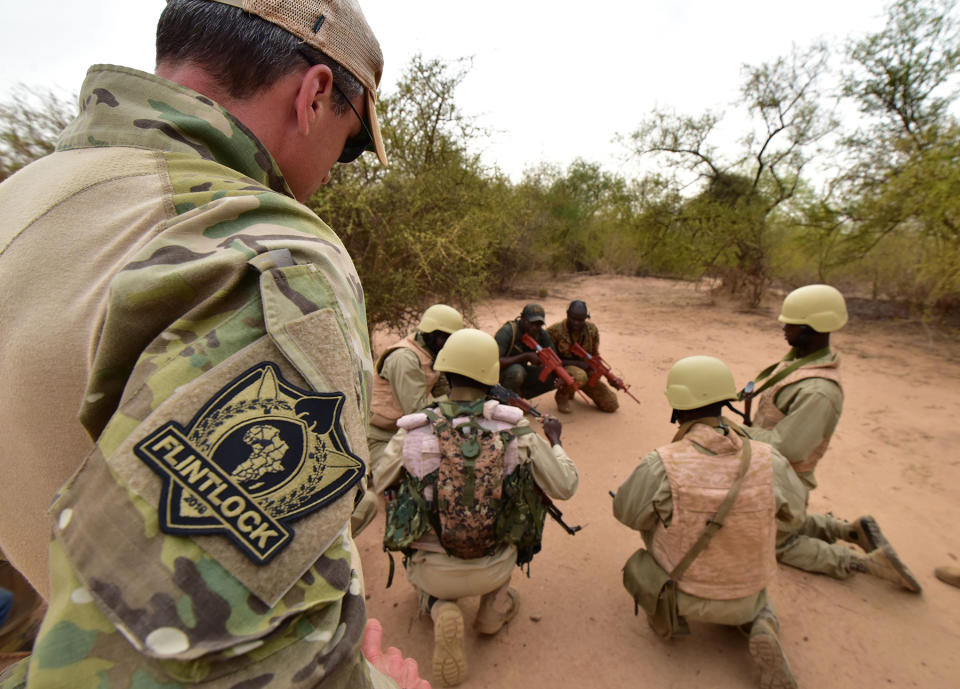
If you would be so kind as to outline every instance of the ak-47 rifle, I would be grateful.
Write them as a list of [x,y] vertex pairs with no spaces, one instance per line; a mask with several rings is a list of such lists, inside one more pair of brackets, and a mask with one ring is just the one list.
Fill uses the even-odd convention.
[[571,387],[589,403],[589,398],[579,389],[579,385],[565,369],[557,353],[552,348],[544,348],[528,334],[524,334],[521,338],[521,342],[536,353],[542,364],[542,370],[538,377],[542,383],[552,374],[556,374],[557,378],[565,385]]
[[615,375],[608,364],[599,354],[595,355],[590,355],[580,344],[574,343],[571,347],[571,353],[575,356],[586,361],[590,365],[592,372],[588,381],[588,385],[594,385],[602,376],[606,378],[614,388],[623,392],[629,396],[640,405],[640,400],[628,391],[629,386],[623,379]]
[[571,526],[566,523],[563,519],[563,514],[551,499],[537,486],[535,489],[540,496],[550,517],[556,521],[569,535],[574,535],[583,528],[581,525]]
[[[539,419],[543,420],[543,414],[528,401],[521,397],[516,393],[499,384],[490,387],[488,396],[502,403],[517,407]],[[547,512],[568,534],[572,535],[581,530],[582,526],[569,526],[563,519],[562,513],[548,496],[537,485],[535,489],[540,496],[545,506]]]
[[528,401],[513,391],[499,384],[494,384],[490,389],[488,395],[493,399],[502,403],[517,407],[524,411],[525,413],[529,413],[536,418],[542,419],[543,414],[533,405]]

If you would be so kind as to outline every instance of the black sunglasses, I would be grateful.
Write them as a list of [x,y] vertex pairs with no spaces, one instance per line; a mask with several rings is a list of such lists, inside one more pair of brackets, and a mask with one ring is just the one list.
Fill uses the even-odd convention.
[[341,154],[337,161],[341,163],[349,163],[354,161],[365,151],[371,148],[372,136],[366,123],[347,96],[334,81],[333,86],[336,90],[344,99],[358,119],[362,126],[362,131],[355,136],[347,139],[344,144]]
[[[372,145],[373,137],[364,119],[353,105],[351,100],[334,81],[333,86],[348,105],[362,125],[362,131],[357,135],[346,140],[343,149],[338,159],[339,163],[349,163],[355,161],[365,150],[373,150]],[[298,48],[298,52],[304,60],[312,66],[317,64],[305,50]]]

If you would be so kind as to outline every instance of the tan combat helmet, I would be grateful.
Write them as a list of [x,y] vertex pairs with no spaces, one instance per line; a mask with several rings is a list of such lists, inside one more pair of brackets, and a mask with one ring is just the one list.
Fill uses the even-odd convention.
[[846,324],[848,317],[844,297],[835,287],[822,284],[814,284],[795,289],[786,296],[783,302],[779,322],[787,324],[807,325],[821,333],[829,333],[840,329]]
[[439,331],[451,334],[463,328],[463,318],[459,311],[445,304],[435,304],[426,309],[421,318],[418,329],[422,333],[427,333]]
[[434,367],[438,371],[460,374],[486,385],[495,385],[499,379],[499,349],[493,337],[487,333],[471,328],[464,328],[452,333],[437,356]]
[[728,400],[736,400],[738,395],[732,374],[724,362],[714,357],[698,355],[687,357],[676,362],[668,373],[667,384],[665,394],[672,408],[676,410],[689,410]]

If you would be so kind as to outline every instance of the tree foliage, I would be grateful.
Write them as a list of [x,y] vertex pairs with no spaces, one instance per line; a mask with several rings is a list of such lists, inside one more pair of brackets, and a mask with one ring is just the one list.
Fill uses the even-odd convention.
[[310,206],[339,233],[353,257],[365,289],[369,322],[401,327],[416,319],[427,305],[439,301],[466,309],[489,288],[500,246],[509,243],[509,205],[500,200],[511,195],[507,181],[483,168],[477,155],[470,152],[470,146],[483,132],[455,106],[455,92],[467,74],[464,63],[447,64],[415,55],[394,92],[382,97],[380,120],[391,164],[385,168],[370,160],[336,168],[331,183],[311,200]]
[[[596,271],[694,278],[709,276],[749,304],[756,304],[775,280],[787,287],[811,281],[829,282],[912,305],[917,313],[933,318],[960,307],[960,124],[954,113],[960,82],[960,39],[955,0],[892,0],[884,28],[852,39],[844,47],[842,69],[831,67],[827,46],[796,47],[780,58],[744,68],[735,117],[708,110],[686,116],[661,108],[650,113],[622,140],[631,157],[656,160],[661,169],[635,178],[612,172],[596,161],[577,159],[566,167],[534,163],[517,183],[483,164],[477,152],[488,134],[457,106],[456,91],[469,74],[470,60],[447,62],[414,56],[398,83],[382,96],[378,109],[390,165],[384,168],[371,156],[335,168],[331,181],[308,204],[341,235],[364,283],[369,323],[402,327],[417,319],[429,303],[448,302],[469,314],[475,301],[536,272]],[[0,177],[50,151],[74,108],[50,92],[20,87],[0,109]],[[830,83],[837,83],[857,120],[837,124]],[[832,162],[829,177],[810,181],[813,163]],[[738,134],[733,141],[725,136],[732,126]]]
[[74,101],[68,101],[49,89],[37,88],[19,84],[12,91],[8,100],[0,104],[0,182],[34,160],[53,151],[57,137],[62,130],[72,119],[77,111]]
[[823,106],[818,85],[826,69],[827,49],[822,44],[805,51],[794,49],[788,56],[755,66],[745,66],[740,102],[750,117],[750,126],[742,134],[740,151],[734,156],[720,152],[712,138],[722,117],[709,111],[693,118],[660,111],[652,113],[627,139],[635,155],[665,157],[670,165],[697,174],[704,184],[701,193],[682,206],[677,225],[691,251],[696,271],[720,276],[724,289],[743,296],[750,305],[758,304],[773,276],[769,263],[770,246],[775,234],[774,211],[796,193],[805,166],[814,154],[814,146],[836,126],[830,110]]

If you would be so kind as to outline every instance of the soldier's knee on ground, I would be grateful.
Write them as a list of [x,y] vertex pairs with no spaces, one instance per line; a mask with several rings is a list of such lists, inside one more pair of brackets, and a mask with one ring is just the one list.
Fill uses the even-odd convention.
[[511,364],[502,371],[500,377],[501,384],[508,389],[514,392],[521,393],[527,374],[525,367],[520,364]]
[[571,365],[563,367],[571,376],[576,384],[581,387],[585,386],[589,379],[588,374],[580,367]]

